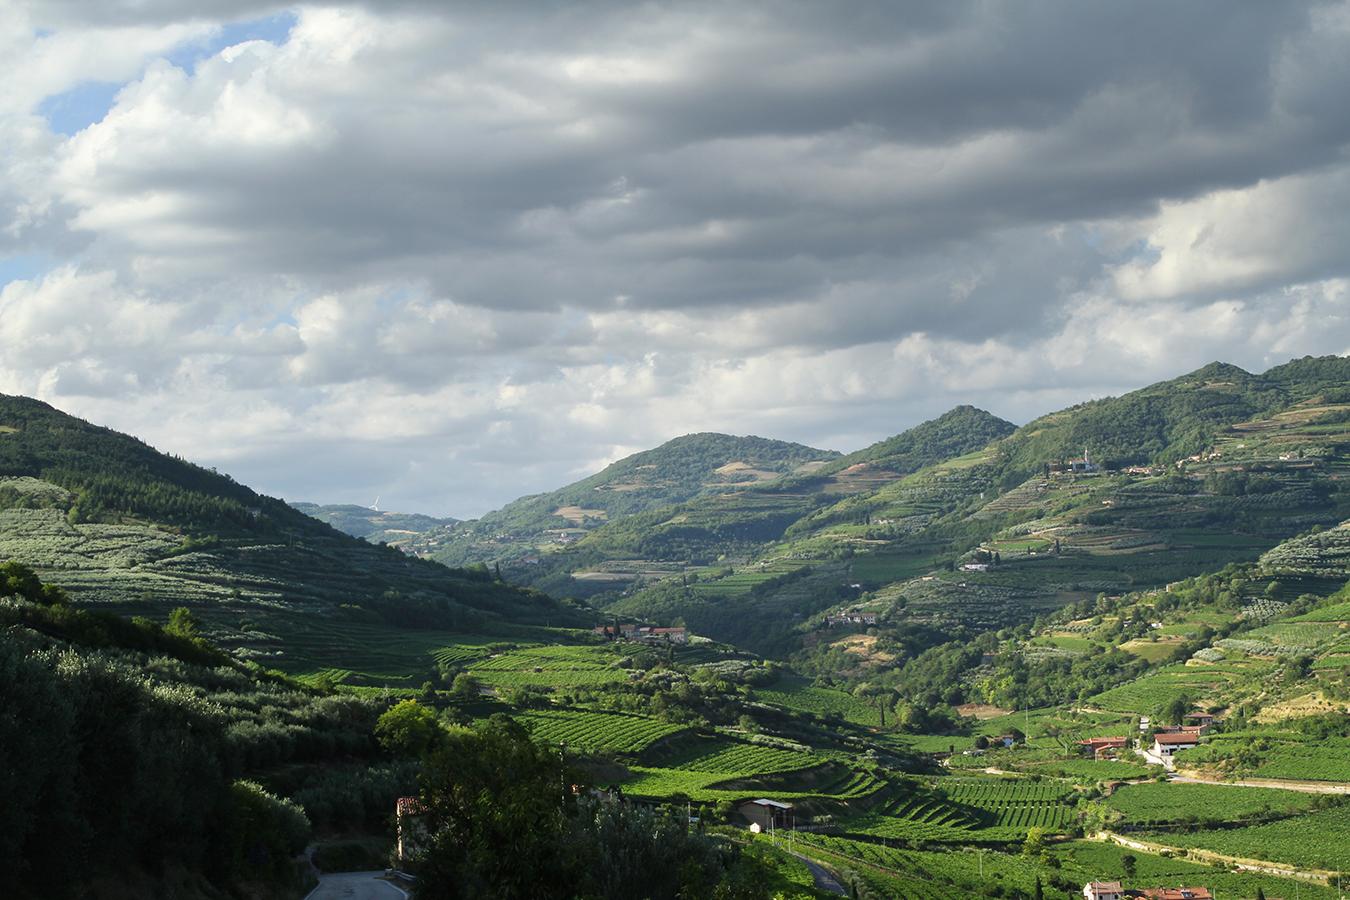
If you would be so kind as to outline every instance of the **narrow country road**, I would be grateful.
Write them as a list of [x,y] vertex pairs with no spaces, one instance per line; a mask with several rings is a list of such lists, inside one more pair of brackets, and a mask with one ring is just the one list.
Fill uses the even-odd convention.
[[795,851],[791,853],[804,863],[812,873],[817,889],[841,896],[847,896],[848,892],[831,871],[815,861]]
[[1323,783],[1288,781],[1273,779],[1253,779],[1229,781],[1215,778],[1200,777],[1197,773],[1189,772],[1172,776],[1171,781],[1183,783],[1225,785],[1245,787],[1265,788],[1323,794],[1350,794],[1350,784],[1338,783]]
[[382,870],[368,872],[328,874],[321,876],[319,885],[307,896],[305,900],[407,900],[407,893],[384,879]]

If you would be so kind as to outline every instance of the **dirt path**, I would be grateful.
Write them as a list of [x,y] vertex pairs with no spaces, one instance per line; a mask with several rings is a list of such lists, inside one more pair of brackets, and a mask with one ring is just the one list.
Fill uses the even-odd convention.
[[1213,863],[1219,862],[1231,865],[1240,870],[1308,881],[1323,884],[1335,877],[1335,873],[1316,869],[1300,869],[1287,864],[1231,856],[1211,851],[1193,848],[1184,848],[1131,838],[1109,831],[1102,831],[1092,836],[1093,840],[1113,843],[1152,854],[1157,854],[1168,851],[1174,854]]
[[1320,794],[1350,794],[1350,784],[1289,781],[1273,779],[1249,779],[1232,781],[1207,777],[1198,772],[1188,770],[1173,776],[1170,780],[1174,782],[1278,789]]

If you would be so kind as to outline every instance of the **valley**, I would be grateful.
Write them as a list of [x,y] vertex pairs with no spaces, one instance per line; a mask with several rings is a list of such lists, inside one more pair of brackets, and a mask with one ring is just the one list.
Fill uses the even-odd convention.
[[[200,761],[139,762],[202,781],[202,802],[224,808],[250,790],[278,822],[269,878],[293,885],[285,854],[310,843],[336,867],[382,868],[390,852],[389,815],[409,798],[440,802],[425,778],[438,742],[515,727],[595,794],[666,816],[751,859],[785,896],[823,896],[803,858],[863,897],[1067,896],[1091,881],[1203,885],[1216,895],[1333,897],[1350,864],[1350,588],[1350,365],[1333,357],[1295,361],[1257,376],[1217,364],[1129,395],[1078,405],[1019,427],[967,406],[848,456],[760,439],[698,434],[619,462],[595,477],[471,522],[437,522],[349,509],[343,532],[225,478],[23,398],[0,398],[0,559],[13,562],[0,607],[7,670],[121,698],[104,713],[85,705],[64,725],[82,734],[119,708],[128,723],[164,720],[204,733]],[[28,810],[52,803],[64,788],[37,746],[25,757]],[[31,854],[52,822],[37,815],[6,852]],[[128,835],[124,857],[153,872],[150,832]],[[228,880],[249,868],[247,847],[211,878]],[[172,811],[148,816],[153,828],[184,828]],[[134,788],[90,782],[90,797]],[[127,724],[126,746],[149,739]]]

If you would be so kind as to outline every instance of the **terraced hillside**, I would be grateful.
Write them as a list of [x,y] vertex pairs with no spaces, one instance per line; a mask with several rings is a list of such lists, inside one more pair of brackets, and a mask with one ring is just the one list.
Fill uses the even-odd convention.
[[552,492],[521,498],[478,519],[418,536],[411,544],[419,551],[454,566],[477,561],[494,561],[510,564],[564,547],[595,529],[630,516],[703,497],[714,497],[814,470],[837,457],[837,453],[782,441],[703,432],[676,438],[656,448],[621,459],[592,476]]
[[[352,631],[331,639],[349,650],[353,633],[364,631],[397,637],[416,627],[458,632],[508,630],[525,623],[558,625],[585,620],[544,596],[492,581],[486,571],[453,570],[351,537],[217,473],[165,455],[132,438],[87,423],[27,398],[0,397],[0,557],[29,564],[45,579],[66,589],[75,600],[126,612],[164,617],[174,606],[191,606],[220,644],[297,671],[320,664],[284,639],[309,634],[334,617],[352,624]],[[329,657],[321,665],[339,665],[343,660]]]
[[[1134,393],[1067,409],[863,490],[787,489],[790,482],[692,507],[649,513],[621,528],[602,528],[560,560],[627,558],[684,563],[682,570],[586,589],[596,603],[627,615],[686,620],[707,633],[776,654],[807,635],[827,607],[875,614],[886,629],[924,627],[944,633],[1010,627],[1099,595],[1153,589],[1234,563],[1250,563],[1302,531],[1333,526],[1350,516],[1350,493],[1341,472],[1350,459],[1345,410],[1344,359],[1301,360],[1257,376],[1220,363]],[[1334,589],[1345,570],[1335,552],[1317,553],[1318,572],[1299,561],[1297,545],[1286,545],[1281,572],[1285,580],[1319,590]],[[832,463],[817,474],[836,476],[857,465],[874,465],[865,451]],[[770,623],[768,636],[751,635],[747,622]],[[979,417],[959,410],[950,420],[976,425]],[[1332,534],[1308,539],[1330,544],[1339,539]],[[549,587],[566,593],[567,584],[554,578]]]

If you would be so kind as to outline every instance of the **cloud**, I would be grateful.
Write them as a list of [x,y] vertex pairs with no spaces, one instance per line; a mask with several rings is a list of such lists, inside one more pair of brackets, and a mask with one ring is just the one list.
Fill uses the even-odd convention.
[[[536,4],[334,3],[300,7],[206,1],[89,4],[27,1],[0,29],[5,92],[0,114],[0,255],[54,260],[51,271],[0,286],[0,389],[36,394],[287,496],[369,502],[462,516],[561,483],[614,456],[692,430],[755,432],[849,450],[966,401],[1017,419],[1223,358],[1258,369],[1293,355],[1350,349],[1345,246],[1350,235],[1350,124],[1341,95],[1350,70],[1350,3],[1081,5],[1066,2],[911,4]],[[53,132],[42,105],[92,81],[117,84],[110,108],[70,137]],[[282,15],[290,31],[219,46],[240,22]]]

